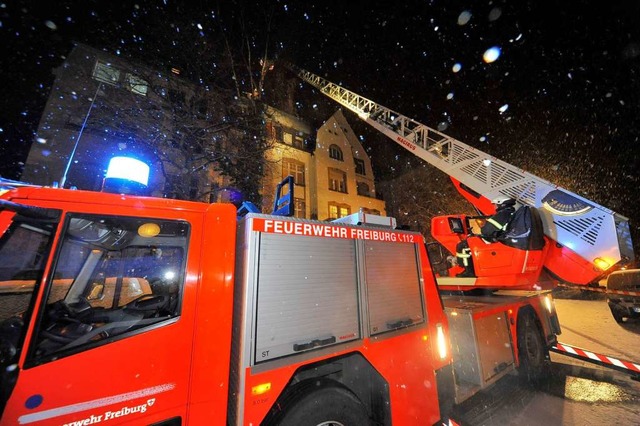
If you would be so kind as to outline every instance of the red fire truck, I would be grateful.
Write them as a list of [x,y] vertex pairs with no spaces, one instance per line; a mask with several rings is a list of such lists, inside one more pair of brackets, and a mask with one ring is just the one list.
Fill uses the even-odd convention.
[[17,185],[0,195],[0,404],[2,425],[80,425],[103,424],[203,425],[325,425],[412,425],[441,424],[451,406],[518,368],[524,377],[533,378],[543,370],[545,359],[560,330],[550,294],[538,292],[496,293],[489,297],[439,294],[421,234],[395,228],[393,219],[358,214],[341,223],[313,221],[251,212],[240,219],[231,204],[210,204],[126,195]]
[[[199,203],[126,195],[12,185],[0,197],[0,424],[88,425],[92,424],[219,425],[422,425],[443,423],[452,407],[517,369],[525,380],[537,380],[542,374],[560,328],[550,292],[534,291],[542,267],[561,280],[587,285],[614,266],[634,257],[626,218],[472,148],[305,71],[297,70],[301,77],[412,152],[449,174],[460,192],[484,214],[491,214],[490,198],[504,194],[531,208],[537,244],[515,247],[470,244],[479,276],[472,278],[435,277],[420,233],[395,228],[395,220],[358,213],[337,222],[311,221],[273,214],[249,213],[240,219],[233,205]],[[450,250],[469,233],[469,217],[447,216],[433,219],[433,236]]]

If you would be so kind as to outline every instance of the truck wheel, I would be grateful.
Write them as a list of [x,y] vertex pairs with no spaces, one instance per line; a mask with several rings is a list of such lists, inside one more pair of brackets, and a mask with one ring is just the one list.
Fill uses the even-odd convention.
[[519,362],[520,364],[518,368],[521,377],[529,383],[536,384],[540,381],[545,371],[547,351],[539,328],[537,324],[533,313],[529,310],[522,312],[518,320],[517,329]]
[[335,386],[329,386],[303,394],[293,402],[276,423],[281,426],[356,426],[367,425],[371,423],[364,407],[355,395],[347,389]]
[[620,314],[618,309],[613,306],[610,305],[610,309],[613,317],[616,322],[619,323],[623,323],[623,315]]

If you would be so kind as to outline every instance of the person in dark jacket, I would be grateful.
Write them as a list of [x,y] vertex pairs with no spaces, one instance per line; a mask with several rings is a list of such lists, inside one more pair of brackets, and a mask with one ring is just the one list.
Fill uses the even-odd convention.
[[[481,227],[479,236],[487,243],[495,242],[502,232],[504,232],[515,211],[516,200],[505,196],[499,196],[492,200],[496,208],[496,213],[485,219],[485,223]],[[456,256],[459,266],[464,267],[465,270],[457,275],[457,277],[475,277],[475,272],[471,252],[467,239],[459,242],[456,247]],[[476,235],[472,233],[469,237]]]

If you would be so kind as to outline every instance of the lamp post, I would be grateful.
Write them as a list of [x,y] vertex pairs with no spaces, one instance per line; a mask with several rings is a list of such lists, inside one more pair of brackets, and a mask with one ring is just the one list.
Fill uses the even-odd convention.
[[73,148],[71,152],[64,171],[60,181],[59,187],[63,189],[67,179],[67,175],[76,152],[79,144],[80,139],[86,126],[89,117],[99,92],[102,87],[102,82],[100,82],[97,88],[94,96],[91,101],[90,105],[75,141]]

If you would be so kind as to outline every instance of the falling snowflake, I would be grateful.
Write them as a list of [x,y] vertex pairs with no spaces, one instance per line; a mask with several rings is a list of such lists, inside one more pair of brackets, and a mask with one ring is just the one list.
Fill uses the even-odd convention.
[[495,46],[486,50],[483,55],[483,60],[487,63],[491,63],[495,61],[499,58],[501,54],[501,50],[499,47]]
[[488,17],[489,21],[493,22],[500,18],[502,11],[500,8],[496,7],[490,11],[490,12]]
[[471,18],[472,16],[471,12],[467,11],[463,11],[458,17],[457,23],[462,26],[467,24]]

